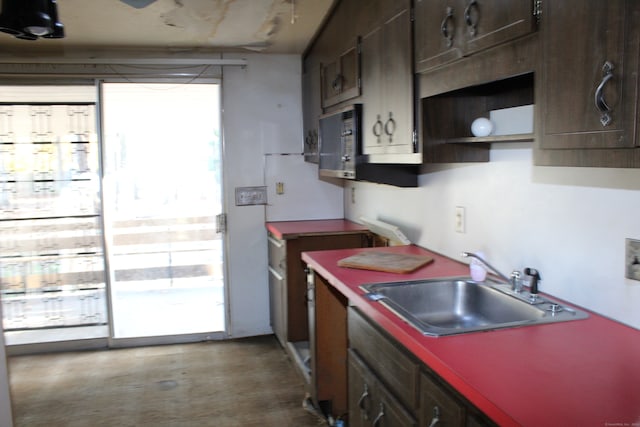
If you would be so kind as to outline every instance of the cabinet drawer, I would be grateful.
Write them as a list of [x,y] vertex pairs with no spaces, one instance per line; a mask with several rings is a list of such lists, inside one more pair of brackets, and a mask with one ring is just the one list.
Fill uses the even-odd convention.
[[358,354],[377,374],[386,387],[396,395],[403,405],[412,411],[417,411],[418,405],[419,366],[415,360],[409,356],[393,342],[391,338],[386,336],[367,320],[355,308],[350,307],[348,313],[348,324],[349,344]]
[[391,426],[412,427],[417,426],[415,419],[380,382],[371,370],[354,351],[349,350],[348,356],[349,372],[349,419],[351,427],[362,427],[374,425],[382,427]]
[[284,315],[285,311],[285,301],[284,296],[286,283],[283,276],[280,275],[276,270],[271,267],[268,267],[269,273],[269,295],[270,323],[274,333],[283,347],[286,345],[286,323]]
[[286,241],[278,239],[270,234],[268,236],[269,251],[268,249],[269,262],[269,266],[278,272],[281,276],[286,276]]
[[462,405],[452,396],[435,380],[423,372],[420,376],[421,386],[420,394],[421,406],[420,411],[421,425],[432,425],[433,420],[437,418],[439,421],[438,425],[444,425],[453,427],[464,426],[465,415],[465,411]]

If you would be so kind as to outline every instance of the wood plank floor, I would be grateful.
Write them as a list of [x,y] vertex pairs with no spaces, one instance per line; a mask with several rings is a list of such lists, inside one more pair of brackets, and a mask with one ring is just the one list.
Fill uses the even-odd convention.
[[10,380],[16,427],[155,426],[219,426],[282,426],[301,427],[327,425],[323,420],[303,408],[304,388],[302,381],[288,358],[273,336],[265,336],[244,339],[151,347],[22,356],[14,356],[9,359]]

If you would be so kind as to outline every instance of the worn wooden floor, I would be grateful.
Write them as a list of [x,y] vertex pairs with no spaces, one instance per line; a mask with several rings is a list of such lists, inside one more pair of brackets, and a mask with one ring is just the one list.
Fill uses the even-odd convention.
[[282,426],[301,427],[326,425],[321,419],[303,408],[304,389],[302,381],[284,352],[272,335],[246,339],[153,347],[10,357],[9,361],[10,377],[16,427],[155,426],[219,426]]

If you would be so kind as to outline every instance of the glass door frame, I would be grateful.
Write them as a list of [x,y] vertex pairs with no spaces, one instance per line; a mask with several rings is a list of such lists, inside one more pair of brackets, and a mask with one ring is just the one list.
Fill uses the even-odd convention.
[[[100,149],[100,191],[102,203],[102,230],[105,258],[108,324],[109,335],[107,339],[107,347],[114,348],[183,343],[224,339],[230,337],[230,311],[228,281],[228,265],[227,261],[228,245],[228,237],[226,232],[222,232],[223,261],[224,313],[225,330],[188,334],[125,338],[115,338],[114,327],[114,310],[112,296],[112,281],[113,273],[110,261],[113,251],[110,242],[110,231],[107,226],[108,214],[105,208],[105,168],[106,146],[104,138],[104,120],[103,83],[166,83],[185,84],[183,80],[167,78],[110,78],[108,79],[96,79],[97,99],[97,120],[98,138]],[[220,103],[220,144],[221,168],[220,199],[222,212],[226,212],[225,198],[224,140],[222,118],[222,84],[221,79],[211,78],[198,78],[197,81],[191,81],[187,84],[211,83],[220,85],[219,99]]]

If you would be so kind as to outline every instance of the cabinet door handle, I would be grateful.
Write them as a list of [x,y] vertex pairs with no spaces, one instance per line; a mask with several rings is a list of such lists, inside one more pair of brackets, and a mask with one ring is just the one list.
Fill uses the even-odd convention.
[[281,241],[270,236],[268,237],[268,241],[278,248],[282,248],[284,245],[284,241]]
[[368,386],[367,384],[364,384],[364,389],[362,394],[359,399],[357,404],[360,409],[362,414],[362,418],[365,420],[368,420],[368,412],[366,409],[365,404],[365,400],[369,397]]
[[433,411],[433,415],[430,425],[429,423],[429,427],[435,427],[440,421],[440,410],[438,406],[434,406]]
[[278,272],[270,266],[268,266],[268,270],[277,280],[281,281],[285,278],[283,276],[278,273],[280,272]]
[[372,424],[372,427],[377,427],[384,417],[385,413],[384,412],[384,404],[382,403],[380,403],[380,409],[378,414],[374,420]]
[[[441,24],[441,33],[445,40],[447,48],[451,47],[453,43],[453,34],[455,30],[453,18],[453,7],[447,7],[445,16]],[[452,24],[451,32],[449,29],[449,20]]]
[[386,122],[384,126],[384,128],[385,134],[389,136],[389,142],[393,141],[392,140],[392,136],[394,133],[396,129],[396,123],[392,116],[392,112],[389,112],[389,118]]
[[[476,35],[477,29],[477,24],[479,20],[479,8],[477,0],[471,0],[465,9],[464,14],[464,18],[469,30],[469,33],[472,37]],[[475,22],[473,21],[472,16],[472,9],[474,8],[477,10],[478,16]]]
[[335,92],[340,92],[342,87],[343,76],[341,74],[337,74],[335,78],[332,83],[332,88],[334,91]]
[[372,129],[373,133],[377,138],[377,142],[380,143],[380,137],[382,134],[384,127],[383,123],[381,120],[380,115],[377,115],[377,120],[374,124]]
[[607,126],[611,123],[612,119],[609,113],[613,110],[609,106],[604,98],[604,88],[607,82],[613,78],[613,71],[614,67],[612,63],[608,61],[606,61],[602,69],[603,73],[603,77],[596,89],[594,99],[596,107],[601,114],[600,121],[603,127]]

